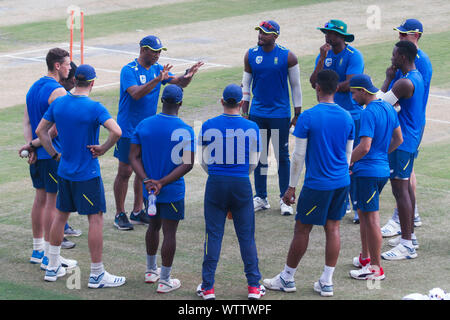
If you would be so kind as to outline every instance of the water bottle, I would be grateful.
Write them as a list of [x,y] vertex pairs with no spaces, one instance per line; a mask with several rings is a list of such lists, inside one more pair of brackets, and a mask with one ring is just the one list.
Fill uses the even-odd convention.
[[155,216],[156,214],[157,209],[156,208],[156,196],[152,190],[148,197],[148,215],[151,216]]

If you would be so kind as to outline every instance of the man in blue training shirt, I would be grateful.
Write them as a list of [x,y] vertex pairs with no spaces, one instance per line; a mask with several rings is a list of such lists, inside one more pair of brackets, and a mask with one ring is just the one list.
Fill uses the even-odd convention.
[[382,254],[382,258],[389,260],[413,259],[417,257],[418,242],[414,230],[414,219],[415,197],[410,181],[414,161],[421,139],[425,117],[424,99],[425,89],[423,79],[414,62],[417,55],[417,47],[412,42],[403,40],[395,44],[391,61],[393,66],[401,71],[402,77],[393,84],[392,89],[388,90],[389,81],[385,80],[381,89],[382,99],[394,106],[398,103],[401,107],[398,115],[403,137],[403,143],[393,152],[389,156],[389,161],[391,172],[390,179],[393,193],[397,204],[401,233],[401,237],[396,238],[389,242],[393,249]]
[[[88,288],[116,287],[125,284],[125,278],[112,275],[107,272],[102,264],[103,240],[103,215],[106,211],[106,204],[98,157],[104,154],[116,143],[121,134],[121,129],[103,105],[88,98],[97,77],[94,68],[89,65],[80,65],[77,69],[75,76],[76,85],[73,93],[56,99],[44,115],[36,131],[41,142],[46,151],[55,159],[60,162],[58,169],[59,178],[57,204],[58,214],[55,218],[50,234],[49,261],[44,280],[53,282],[66,274],[65,268],[61,265],[60,258],[61,243],[64,236],[64,227],[68,220],[70,213],[76,211],[82,215],[87,215],[89,223],[88,245],[91,257],[91,271],[88,284]],[[55,150],[47,130],[55,123],[61,143],[61,153]],[[99,132],[101,124],[110,132],[105,144],[99,145]]]
[[381,252],[382,238],[379,220],[379,198],[384,186],[389,179],[390,173],[388,154],[397,148],[403,141],[401,130],[396,111],[390,104],[376,97],[378,90],[373,84],[369,76],[362,74],[353,77],[350,81],[350,87],[354,101],[361,105],[366,107],[361,113],[360,142],[352,153],[351,163],[354,163],[352,171],[357,192],[356,197],[360,226],[362,250],[359,256],[353,259],[353,264],[360,269],[350,271],[350,276],[355,279],[362,280],[383,280],[385,276],[381,263]]
[[[427,102],[428,100],[431,80],[433,72],[431,62],[427,54],[418,47],[418,42],[423,33],[423,27],[420,21],[413,19],[408,19],[398,27],[394,28],[394,30],[398,31],[399,40],[405,40],[410,41],[415,44],[418,50],[415,60],[416,69],[421,73],[424,83],[424,102],[423,107],[426,109]],[[400,225],[398,215],[398,210],[396,207],[392,217],[382,229],[382,233],[383,237],[389,237],[401,234]],[[386,76],[387,76],[386,81],[390,82],[388,87],[390,90],[395,82],[402,77],[401,71],[392,66],[387,69]],[[420,227],[422,223],[419,213],[417,203],[416,204],[414,210],[415,211],[414,224],[415,227]],[[416,193],[416,177],[413,169],[410,180],[414,194]],[[422,131],[422,136],[425,126],[425,122]],[[416,152],[416,159],[418,155],[418,151]]]
[[[158,62],[162,50],[167,50],[162,44],[158,37],[150,35],[143,38],[140,42],[140,52],[139,57],[122,68],[120,78],[120,92],[119,109],[117,117],[117,121],[121,128],[123,133],[114,151],[114,156],[119,160],[118,171],[114,183],[114,193],[116,205],[116,214],[114,224],[119,230],[133,230],[133,226],[129,221],[124,208],[129,179],[133,172],[129,159],[130,140],[136,127],[143,119],[155,115],[161,86],[169,83],[178,85],[184,89],[191,81],[193,76],[203,64],[203,62],[196,63],[182,75],[174,76],[170,71],[173,66],[169,64],[162,66]],[[142,192],[142,181],[135,175],[134,186],[134,206],[130,218],[133,223],[140,224],[149,224],[148,217],[142,209],[143,205]]]
[[252,190],[249,175],[255,168],[258,162],[260,140],[259,129],[257,124],[240,116],[240,109],[243,103],[242,99],[243,95],[241,87],[231,83],[223,91],[222,103],[224,111],[222,115],[208,120],[203,124],[199,138],[199,143],[202,147],[201,160],[202,166],[208,175],[205,193],[204,211],[206,232],[205,236],[204,255],[202,269],[202,282],[197,289],[197,294],[206,300],[215,299],[214,282],[215,274],[219,258],[227,213],[230,211],[238,239],[248,285],[248,298],[258,300],[265,294],[265,288],[259,283],[261,276],[258,266],[258,260],[255,239],[255,216],[252,197]]
[[[47,75],[42,77],[32,85],[27,94],[26,99],[26,106],[23,119],[24,129],[24,136],[27,144],[19,150],[19,155],[22,150],[29,150],[30,175],[36,192],[31,214],[33,238],[33,251],[29,262],[35,264],[40,264],[42,270],[45,270],[48,263],[48,259],[47,255],[49,246],[49,239],[51,226],[56,214],[56,202],[58,186],[58,163],[41,147],[40,142],[35,133],[36,128],[50,105],[56,98],[66,95],[66,91],[59,82],[68,77],[71,67],[69,54],[66,50],[59,48],[53,48],[47,53],[46,60],[48,71]],[[54,145],[59,151],[59,142],[55,128],[53,127],[50,132],[52,138],[54,138]],[[68,259],[61,258],[62,263],[67,267],[76,265],[76,261]]]
[[[280,215],[293,215],[292,207],[282,201],[282,197],[288,186],[290,162],[289,157],[289,130],[291,126],[295,126],[297,119],[301,112],[302,102],[302,94],[300,82],[300,71],[297,57],[288,49],[276,43],[280,30],[279,24],[272,20],[262,22],[254,29],[259,30],[257,46],[249,49],[246,53],[244,59],[244,70],[242,82],[244,102],[242,106],[242,116],[257,123],[260,129],[263,140],[263,147],[260,162],[254,172],[255,186],[254,209],[258,211],[270,208],[267,196],[268,154],[269,144],[271,137],[274,152],[278,165],[278,178],[280,193]],[[291,121],[291,107],[289,101],[289,84],[291,88],[295,115]],[[249,113],[250,91],[253,96]]]
[[[350,112],[355,123],[355,148],[359,141],[359,137],[360,111],[363,109],[352,99],[349,87],[349,81],[354,75],[363,73],[364,69],[364,62],[363,57],[359,50],[347,44],[347,42],[354,42],[354,35],[347,32],[347,26],[342,20],[329,20],[323,27],[317,28],[324,33],[326,42],[320,49],[320,53],[316,59],[315,69],[310,78],[311,85],[314,89],[318,71],[329,69],[334,70],[339,76],[339,82],[338,89],[334,98],[336,104]],[[353,205],[354,214],[353,223],[359,223],[359,221],[354,200],[356,191],[352,182],[350,188],[350,198]]]
[[[183,93],[182,88],[176,85],[170,84],[164,88],[162,96],[162,112],[146,119],[138,124],[131,140],[130,157],[131,166],[145,186],[145,193],[153,192],[156,196],[156,215],[148,217],[150,221],[146,235],[147,267],[145,275],[145,282],[153,283],[159,280],[157,293],[166,293],[178,289],[181,285],[180,280],[171,277],[171,271],[176,249],[176,234],[179,221],[184,219],[185,182],[183,177],[193,168],[195,147],[195,139],[193,129],[178,117],[178,111],[182,104]],[[159,240],[159,233],[162,227],[164,239],[161,248],[161,268],[157,267],[157,255]]]
[[296,142],[292,159],[289,187],[284,196],[284,202],[295,203],[295,190],[300,178],[304,162],[306,166],[305,180],[298,201],[294,234],[283,271],[273,278],[264,280],[264,285],[269,289],[290,292],[296,291],[294,276],[298,265],[307,250],[309,239],[309,235],[314,225],[323,225],[326,235],[325,264],[323,272],[318,281],[314,283],[314,290],[324,296],[333,296],[333,283],[332,278],[339,254],[340,248],[340,234],[339,229],[340,221],[346,212],[346,201],[350,184],[349,165],[354,139],[354,123],[350,114],[334,102],[334,97],[338,86],[339,78],[338,74],[332,70],[322,70],[317,74],[315,88],[319,104],[314,107],[303,112],[299,118],[293,134]]

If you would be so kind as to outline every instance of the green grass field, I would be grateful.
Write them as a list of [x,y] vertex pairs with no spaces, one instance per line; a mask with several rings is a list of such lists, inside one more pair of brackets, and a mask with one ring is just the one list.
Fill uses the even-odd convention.
[[[32,248],[30,213],[34,195],[29,176],[26,161],[18,157],[17,151],[23,143],[22,120],[24,104],[0,110],[0,263],[5,271],[0,278],[0,300],[104,299],[109,300],[193,300],[198,299],[194,292],[201,279],[204,233],[203,208],[203,195],[206,176],[198,164],[186,177],[186,219],[179,224],[177,251],[173,268],[173,276],[181,280],[182,288],[165,296],[156,294],[156,285],[144,284],[145,258],[145,226],[136,226],[132,232],[117,231],[113,226],[114,202],[112,187],[117,168],[117,161],[110,150],[100,161],[107,202],[107,211],[104,224],[104,265],[109,272],[127,277],[127,284],[117,289],[91,290],[87,288],[90,264],[87,243],[88,220],[74,213],[70,219],[70,224],[83,231],[83,236],[73,239],[77,245],[73,250],[62,250],[63,256],[78,260],[81,272],[81,289],[68,289],[66,285],[67,276],[54,283],[45,283],[39,267],[28,263]],[[366,282],[353,280],[348,276],[352,259],[360,251],[359,226],[351,224],[351,217],[344,217],[341,229],[341,252],[334,276],[335,300],[351,299],[364,300],[397,300],[411,292],[427,293],[434,286],[450,290],[450,267],[445,263],[450,255],[448,231],[450,227],[448,212],[450,201],[450,139],[445,138],[433,143],[423,144],[415,166],[418,181],[417,200],[424,225],[415,231],[420,241],[419,258],[410,261],[382,262],[387,278],[374,289],[369,289]],[[281,217],[278,211],[278,180],[276,176],[268,176],[269,201],[274,209],[256,213],[256,237],[262,278],[269,278],[279,273],[284,265],[294,226],[294,217]],[[193,126],[195,120],[203,121],[222,112],[218,103],[223,88],[231,82],[240,83],[243,69],[238,67],[200,72],[186,91],[180,117]],[[218,299],[247,299],[247,288],[237,241],[231,221],[227,221],[221,257],[216,275],[216,295]],[[300,263],[296,276],[297,293],[288,294],[269,291],[264,300],[311,300],[320,298],[312,289],[312,284],[321,274],[324,261],[324,232],[319,228],[313,228],[308,251]],[[421,48],[428,53],[435,67],[431,88],[450,89],[450,54],[442,44],[450,41],[450,29],[445,32],[425,35],[421,41]],[[221,1],[196,1],[185,3],[166,5],[153,9],[165,13],[167,9],[182,8],[198,20],[208,21],[239,14],[242,9],[239,1],[230,1],[226,11]],[[37,43],[50,41],[46,36],[63,20],[0,28],[0,32],[10,32],[10,39],[0,45],[1,51],[25,44],[32,38]],[[367,74],[372,76],[376,85],[381,85],[386,67],[390,64],[391,51],[396,40],[394,33],[392,41],[359,47],[364,55]],[[134,21],[140,10],[113,13],[114,19],[101,14],[91,17],[106,27],[90,33],[89,37],[101,36],[106,32],[117,32],[122,26],[113,21]],[[309,76],[312,71],[315,55],[298,57],[302,73],[302,86],[305,110],[315,104],[315,93],[309,85]],[[102,102],[116,117],[118,102],[118,88],[94,92],[92,98]],[[380,204],[381,224],[387,222],[395,205],[389,183],[382,192]],[[253,12],[287,8],[300,5],[297,1],[267,1],[264,6],[252,6],[253,1],[248,1],[247,9],[257,7]],[[194,21],[189,14],[184,14],[185,20],[178,16],[172,16],[172,24]],[[131,180],[125,209],[131,210],[133,198]],[[441,124],[439,128],[449,137],[450,126]],[[433,122],[429,122],[425,134],[437,125]],[[145,28],[157,25],[159,21],[149,21]],[[138,27],[130,24],[126,27],[131,30]],[[105,139],[105,130],[102,130],[101,141]],[[383,251],[389,249],[385,240]],[[64,41],[56,36],[52,41]],[[306,5],[314,1],[301,1]]]

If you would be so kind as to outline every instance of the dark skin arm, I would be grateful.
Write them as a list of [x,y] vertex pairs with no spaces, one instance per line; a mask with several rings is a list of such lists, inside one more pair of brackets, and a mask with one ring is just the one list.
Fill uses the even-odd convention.
[[315,68],[313,72],[310,77],[310,82],[313,89],[315,89],[315,87],[317,80],[317,74],[321,71],[323,70],[325,60],[328,53],[328,51],[332,49],[331,45],[327,43],[326,43],[320,47],[320,54],[319,59]]
[[391,65],[391,66],[386,69],[386,77],[384,82],[381,88],[379,89],[383,92],[387,92],[390,84],[395,77],[396,73],[398,69]]
[[135,85],[128,88],[127,91],[134,100],[138,100],[142,98],[151,92],[157,85],[159,83],[174,77],[170,76],[169,77],[169,72],[172,68],[173,66],[168,64],[163,67],[163,69],[158,76],[150,81],[143,85]]

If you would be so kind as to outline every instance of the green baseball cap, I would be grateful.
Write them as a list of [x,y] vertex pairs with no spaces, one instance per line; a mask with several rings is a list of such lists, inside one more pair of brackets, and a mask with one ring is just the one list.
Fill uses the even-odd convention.
[[325,23],[324,27],[318,27],[317,29],[321,30],[325,35],[327,31],[334,31],[344,36],[346,42],[352,42],[354,39],[354,35],[349,33],[347,33],[347,26],[343,21],[339,20],[329,20],[329,21]]

